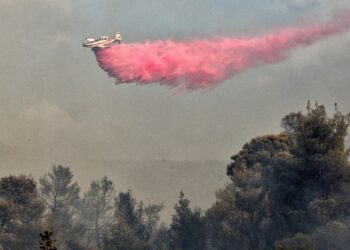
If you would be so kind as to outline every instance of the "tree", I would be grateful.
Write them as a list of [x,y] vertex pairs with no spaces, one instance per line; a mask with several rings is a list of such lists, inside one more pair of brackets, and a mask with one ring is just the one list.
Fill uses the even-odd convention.
[[52,167],[52,173],[49,173],[39,179],[39,183],[41,184],[40,191],[43,200],[50,211],[55,215],[59,216],[60,213],[63,213],[70,209],[70,205],[75,203],[79,198],[80,188],[76,182],[72,183],[73,174],[69,167],[64,167],[60,165]]
[[149,242],[150,238],[151,238],[152,234],[155,230],[157,223],[159,220],[160,219],[159,212],[163,209],[163,205],[161,204],[148,204],[144,209],[144,217],[145,231],[144,238],[146,242]]
[[45,204],[47,209],[45,224],[46,224],[46,228],[51,230],[55,233],[57,241],[57,248],[60,249],[64,248],[66,249],[70,249],[69,244],[78,244],[79,239],[84,232],[84,229],[83,225],[77,223],[77,219],[79,212],[77,208],[80,201],[79,196],[80,188],[76,182],[72,182],[73,174],[69,167],[64,167],[59,165],[57,166],[53,166],[52,171],[39,179],[41,197]]
[[134,235],[126,221],[122,218],[118,218],[116,223],[112,225],[111,230],[105,237],[104,240],[104,250],[145,250],[149,249],[147,242],[138,238],[138,237]]
[[[290,203],[287,205],[296,208],[302,208],[310,201],[321,196],[326,196],[340,191],[344,184],[350,183],[350,169],[348,160],[349,152],[345,146],[345,138],[347,134],[347,129],[349,125],[349,115],[344,115],[336,109],[333,117],[329,118],[323,105],[316,104],[315,108],[311,108],[308,104],[307,115],[300,112],[290,114],[282,119],[282,126],[288,135],[290,144],[290,152],[293,157],[290,161],[285,161],[285,168],[275,168],[275,178],[282,178],[285,183],[291,184],[289,190],[291,196],[300,195],[305,197],[308,201],[301,203]],[[282,199],[287,198],[282,195],[286,190],[280,191],[276,189],[277,195]],[[291,172],[286,176],[284,171]],[[281,189],[288,188],[284,185]]]
[[345,225],[347,224],[342,222],[336,221],[332,221],[318,228],[313,232],[312,237],[316,243],[316,249],[322,250],[335,249],[344,250],[349,249],[350,241],[350,236],[349,225]]
[[13,176],[5,177],[0,179],[0,244],[6,249],[37,249],[37,236],[41,230],[41,225],[40,221],[44,208],[43,204],[39,198],[36,187],[36,183],[31,176],[19,175],[21,176]]
[[170,250],[170,245],[169,230],[165,224],[163,222],[157,230],[156,230],[153,238],[151,244],[151,249],[154,250]]
[[174,205],[175,213],[173,216],[169,231],[170,237],[170,243],[171,249],[192,250],[201,250],[206,249],[206,234],[205,221],[201,214],[199,209],[192,210],[189,205],[190,205],[190,201],[184,197],[184,194],[181,190],[178,203]]
[[112,202],[115,194],[113,182],[105,176],[99,180],[95,180],[90,183],[90,188],[84,195],[81,208],[84,212],[83,213],[83,220],[87,222],[87,241],[89,242],[90,239],[94,239],[96,247],[101,250],[102,245],[101,241],[104,235],[110,228],[113,215],[113,206]]
[[159,213],[164,206],[161,204],[156,204],[144,205],[142,201],[138,203],[133,196],[130,190],[127,192],[119,192],[119,193],[115,200],[115,220],[110,233],[105,236],[104,243],[104,249],[129,249],[142,250],[151,248],[149,242],[154,232],[157,223],[159,219]]
[[[227,172],[233,182],[217,192],[217,201],[207,212],[207,217],[209,232],[209,241],[212,247],[219,249],[231,249],[230,246],[239,249],[268,249],[293,245],[301,234],[306,237],[304,242],[308,247],[307,235],[314,235],[315,230],[333,221],[343,222],[350,214],[350,165],[348,161],[349,153],[345,145],[345,140],[349,123],[349,115],[344,115],[336,108],[333,116],[329,117],[326,112],[324,106],[316,104],[314,108],[308,103],[306,114],[299,112],[289,114],[282,119],[282,126],[284,130],[281,134],[258,137],[245,144],[239,153],[231,157],[232,163],[228,165]],[[293,234],[296,238],[290,238]]]
[[134,199],[130,190],[127,192],[119,192],[118,196],[115,201],[115,216],[117,220],[125,222],[126,226],[132,235],[136,237],[141,240],[145,240],[145,233],[146,227],[143,222],[144,208],[143,202],[137,202],[135,198]]
[[293,237],[276,242],[275,245],[274,250],[315,250],[315,244],[313,240],[312,240],[310,236],[301,234],[297,234]]
[[242,169],[241,171],[235,170],[237,174],[233,178],[234,183],[228,184],[225,188],[217,190],[217,201],[206,213],[207,224],[210,242],[211,247],[215,249],[264,249],[269,243],[271,236],[265,232],[274,232],[271,221],[270,201],[266,192],[262,187],[261,172],[257,167],[252,169]]
[[[273,189],[270,195],[274,197],[274,207],[288,223],[290,233],[295,233],[300,232],[309,233],[323,223],[346,216],[350,215],[349,204],[350,165],[348,161],[349,152],[345,146],[345,138],[347,134],[347,129],[349,125],[349,115],[344,115],[336,109],[332,117],[327,116],[324,106],[316,104],[313,109],[308,105],[306,115],[300,112],[296,113],[291,113],[282,119],[282,126],[288,135],[290,147],[289,146],[290,157],[278,157],[272,167],[272,179]],[[298,214],[299,219],[293,217]]]

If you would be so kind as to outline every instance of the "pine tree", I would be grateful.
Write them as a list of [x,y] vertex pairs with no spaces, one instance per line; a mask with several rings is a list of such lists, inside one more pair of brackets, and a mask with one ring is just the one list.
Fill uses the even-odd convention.
[[87,224],[87,239],[88,243],[93,238],[98,249],[102,248],[102,241],[103,236],[110,228],[113,215],[113,201],[115,193],[114,186],[113,182],[105,176],[99,180],[95,180],[90,183],[90,188],[84,195],[82,202],[81,210],[83,211],[83,219]]
[[57,241],[57,247],[60,249],[70,249],[69,245],[72,244],[77,245],[81,245],[80,240],[85,230],[84,225],[79,223],[77,219],[80,211],[77,209],[79,206],[80,200],[79,196],[80,188],[76,182],[72,182],[73,174],[69,167],[64,167],[59,165],[57,166],[53,166],[52,171],[39,179],[41,197],[47,208],[45,220],[45,227],[55,232]]
[[120,192],[115,200],[115,219],[109,234],[107,234],[104,240],[104,249],[116,249],[127,250],[125,249],[143,250],[150,249],[150,240],[155,230],[159,217],[159,213],[162,209],[164,205],[156,204],[144,205],[142,201],[138,202],[133,197],[130,190],[127,192]]
[[172,249],[191,250],[202,250],[206,249],[206,231],[204,218],[201,215],[200,210],[196,209],[193,212],[190,206],[190,202],[184,195],[183,191],[181,190],[178,203],[174,205],[175,213],[173,216],[169,231],[170,237],[170,245]]

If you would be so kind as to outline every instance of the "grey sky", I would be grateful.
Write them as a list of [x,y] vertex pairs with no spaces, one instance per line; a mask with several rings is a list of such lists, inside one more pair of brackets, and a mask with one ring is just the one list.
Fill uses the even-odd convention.
[[85,162],[95,162],[96,166],[119,159],[144,160],[160,159],[179,160],[227,160],[254,136],[278,132],[280,128],[280,118],[289,112],[303,109],[308,99],[317,100],[332,109],[332,104],[337,101],[341,110],[350,112],[350,70],[350,32],[328,39],[309,47],[297,49],[287,61],[274,65],[264,65],[229,80],[210,91],[198,91],[172,96],[172,90],[158,85],[143,87],[130,84],[117,86],[98,66],[92,52],[81,47],[81,40],[87,36],[111,35],[116,31],[121,31],[125,43],[140,41],[171,38],[175,39],[260,34],[290,25],[326,19],[332,15],[334,11],[349,6],[348,1],[316,0],[267,0],[263,1],[223,0],[216,1],[202,0],[146,0],[131,1],[127,0],[80,0],[41,0],[23,1],[0,0],[0,116],[0,157],[1,175],[23,172],[38,173],[54,164],[70,165],[78,173],[93,178],[102,173],[96,171],[84,172]]

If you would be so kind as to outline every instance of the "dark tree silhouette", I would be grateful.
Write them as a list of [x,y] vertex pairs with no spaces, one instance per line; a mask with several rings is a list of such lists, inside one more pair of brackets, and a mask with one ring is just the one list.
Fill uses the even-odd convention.
[[104,249],[133,249],[137,250],[150,249],[150,240],[155,230],[159,217],[159,213],[164,206],[160,204],[156,204],[144,205],[142,201],[137,203],[130,190],[127,192],[119,192],[119,193],[115,200],[115,220],[110,233],[105,236],[104,243]]
[[35,182],[32,177],[23,175],[19,176],[13,176],[5,177],[0,179],[0,245],[5,249],[11,249],[15,250],[24,249],[37,249],[37,236],[41,230],[40,219],[44,210],[44,206],[39,198]]
[[45,231],[42,233],[40,233],[40,240],[39,245],[40,249],[45,250],[56,250],[58,249],[54,246],[55,240],[51,237],[53,237],[53,235],[52,231]]
[[174,206],[175,212],[173,216],[169,231],[170,235],[170,245],[172,249],[195,250],[202,250],[206,249],[206,239],[205,222],[200,213],[200,209],[196,209],[193,211],[190,207],[190,201],[184,197],[184,194],[181,190],[178,203]]

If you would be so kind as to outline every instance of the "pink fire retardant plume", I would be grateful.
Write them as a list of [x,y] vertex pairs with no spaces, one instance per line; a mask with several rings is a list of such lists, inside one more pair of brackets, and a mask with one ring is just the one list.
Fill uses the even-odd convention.
[[290,50],[301,45],[310,45],[319,40],[345,31],[350,28],[350,12],[339,15],[330,22],[323,24],[312,25],[302,28],[287,28],[277,33],[253,38],[223,38],[208,40],[203,39],[181,42],[176,42],[170,40],[118,45],[109,48],[94,50],[100,67],[112,77],[116,78],[116,84],[134,82],[143,85],[154,83],[164,84],[184,90],[192,90],[202,88],[210,88],[240,72],[243,72],[262,63],[267,63],[271,64],[280,62],[286,58]]

